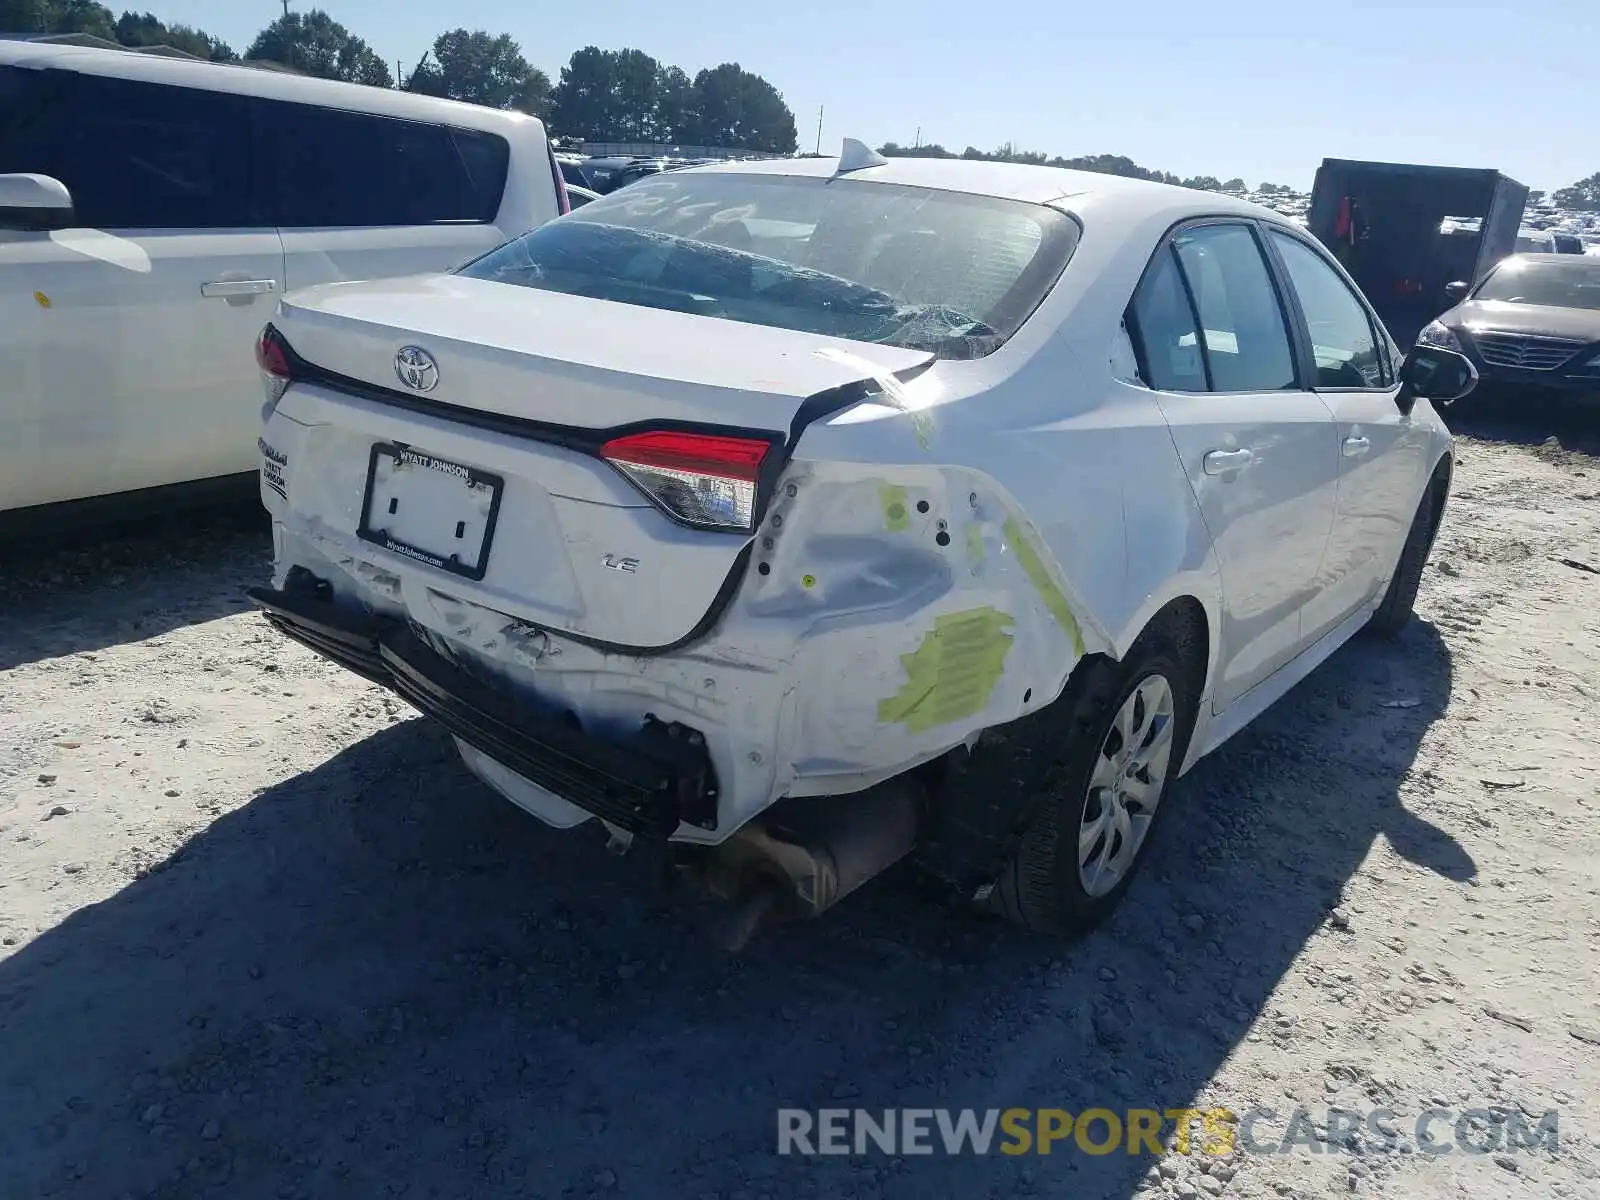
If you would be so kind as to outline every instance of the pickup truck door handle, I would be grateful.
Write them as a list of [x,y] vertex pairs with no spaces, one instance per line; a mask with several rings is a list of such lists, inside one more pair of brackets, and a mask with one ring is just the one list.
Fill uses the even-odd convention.
[[1205,454],[1203,460],[1203,469],[1206,474],[1221,475],[1239,470],[1251,464],[1255,457],[1249,449],[1242,448],[1235,450],[1213,450]]
[[1370,448],[1370,440],[1363,436],[1352,436],[1344,439],[1342,443],[1342,453],[1344,457],[1351,458],[1358,457],[1366,453]]
[[278,281],[271,279],[261,280],[240,280],[209,282],[201,283],[201,295],[206,298],[221,298],[225,299],[256,296],[275,293],[278,288]]

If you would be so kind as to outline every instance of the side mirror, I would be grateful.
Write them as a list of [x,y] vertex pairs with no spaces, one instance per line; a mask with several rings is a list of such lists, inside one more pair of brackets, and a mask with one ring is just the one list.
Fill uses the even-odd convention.
[[1447,284],[1444,290],[1445,296],[1453,302],[1459,302],[1464,299],[1470,289],[1470,284],[1465,281],[1455,281]]
[[46,232],[72,228],[76,222],[73,200],[66,186],[54,178],[36,174],[0,174],[0,229],[33,232]]
[[1399,371],[1400,387],[1396,400],[1402,412],[1409,413],[1419,397],[1440,405],[1448,405],[1469,395],[1477,385],[1479,378],[1477,369],[1467,357],[1455,351],[1428,345],[1416,345],[1406,354]]

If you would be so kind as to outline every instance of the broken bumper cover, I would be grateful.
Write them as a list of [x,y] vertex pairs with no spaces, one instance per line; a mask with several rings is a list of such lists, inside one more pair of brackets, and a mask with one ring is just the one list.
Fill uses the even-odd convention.
[[388,687],[459,739],[531,782],[617,828],[652,839],[668,839],[683,821],[706,829],[716,826],[717,788],[710,757],[695,734],[681,726],[648,721],[637,737],[622,745],[585,733],[570,715],[548,713],[477,678],[424,642],[402,623],[364,618],[322,597],[316,591],[255,588],[248,593],[276,629],[341,666]]

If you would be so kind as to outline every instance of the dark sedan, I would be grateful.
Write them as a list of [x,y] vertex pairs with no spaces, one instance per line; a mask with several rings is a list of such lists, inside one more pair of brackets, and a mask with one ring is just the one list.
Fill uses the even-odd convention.
[[1600,392],[1600,257],[1553,254],[1519,254],[1507,258],[1492,269],[1474,288],[1460,282],[1449,285],[1448,293],[1460,302],[1422,330],[1417,342],[1462,351],[1472,360],[1484,381],[1532,388]]

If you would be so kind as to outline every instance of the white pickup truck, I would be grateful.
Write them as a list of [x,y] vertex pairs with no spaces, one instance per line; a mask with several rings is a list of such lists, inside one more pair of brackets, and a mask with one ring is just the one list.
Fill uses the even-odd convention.
[[260,394],[251,347],[283,291],[313,285],[450,269],[558,215],[567,203],[542,124],[536,118],[438,99],[248,67],[51,43],[0,40],[0,379],[0,525],[62,515],[60,504],[106,497],[119,513],[138,500],[175,501],[173,486],[255,480]]

